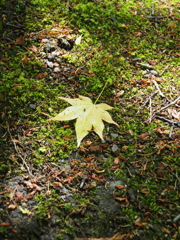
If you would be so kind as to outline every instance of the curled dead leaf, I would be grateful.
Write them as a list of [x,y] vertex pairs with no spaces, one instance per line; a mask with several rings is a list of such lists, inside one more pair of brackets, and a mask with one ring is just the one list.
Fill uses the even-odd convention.
[[125,186],[123,185],[116,185],[115,187],[118,189],[125,189]]
[[8,206],[8,209],[12,209],[13,210],[17,208],[17,205],[11,204]]
[[10,223],[8,222],[2,222],[1,224],[0,222],[0,226],[10,226]]
[[147,222],[135,222],[135,225],[139,227],[142,227],[147,225]]
[[149,194],[150,193],[148,189],[149,188],[143,188],[139,191],[144,194]]

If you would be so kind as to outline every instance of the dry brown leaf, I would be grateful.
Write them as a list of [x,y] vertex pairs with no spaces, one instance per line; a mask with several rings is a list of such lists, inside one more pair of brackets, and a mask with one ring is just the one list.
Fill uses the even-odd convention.
[[139,227],[141,227],[147,225],[147,222],[135,222],[135,225]]
[[176,25],[174,21],[173,21],[168,24],[168,28],[173,29],[177,28],[176,27]]
[[12,209],[13,210],[17,208],[17,205],[11,204],[8,206],[8,209]]
[[142,133],[139,137],[141,138],[139,139],[145,140],[149,139],[149,133]]
[[115,187],[118,189],[125,189],[125,186],[123,185],[116,185]]
[[119,156],[118,158],[117,156],[114,160],[114,164],[117,164],[115,165],[119,164],[120,160]]
[[115,197],[115,200],[120,201],[126,201],[128,199],[126,198]]
[[23,35],[19,36],[16,40],[14,44],[17,45],[23,45],[25,42],[23,36],[21,36]]
[[36,53],[38,52],[37,47],[35,46],[33,46],[30,48],[29,49]]
[[44,73],[41,73],[37,74],[35,78],[37,79],[41,79],[46,78],[46,74]]
[[171,233],[167,228],[163,227],[161,228],[163,229],[165,233],[170,234]]
[[71,136],[66,136],[61,139],[65,140],[72,140],[74,138]]
[[149,188],[143,188],[139,191],[144,194],[149,194],[150,193],[148,189]]
[[26,57],[24,57],[24,59],[23,57],[21,61],[24,65],[25,64],[29,61],[30,61],[30,58]]
[[135,31],[134,36],[138,37],[142,35],[142,32],[136,32]]
[[10,223],[8,222],[2,222],[1,224],[0,222],[0,226],[10,226]]

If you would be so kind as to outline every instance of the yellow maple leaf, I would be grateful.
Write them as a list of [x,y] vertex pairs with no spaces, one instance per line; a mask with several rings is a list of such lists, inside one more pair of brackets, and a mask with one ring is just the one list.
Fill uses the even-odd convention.
[[103,141],[103,137],[102,133],[104,128],[104,124],[103,121],[114,124],[118,126],[120,126],[115,122],[113,121],[110,115],[106,110],[110,110],[114,107],[112,107],[104,103],[97,104],[93,104],[90,98],[82,96],[78,96],[80,97],[75,99],[60,97],[60,99],[65,101],[72,105],[72,106],[66,108],[65,110],[49,120],[57,121],[55,120],[63,121],[72,120],[77,118],[77,120],[75,126],[76,133],[77,139],[77,147],[79,147],[82,140],[89,132],[93,127],[93,129],[99,136]]

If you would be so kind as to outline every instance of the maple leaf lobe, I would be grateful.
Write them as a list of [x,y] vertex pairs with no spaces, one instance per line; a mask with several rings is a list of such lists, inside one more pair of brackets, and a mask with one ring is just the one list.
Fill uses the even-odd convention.
[[77,147],[79,147],[82,140],[92,129],[92,127],[95,133],[103,140],[103,134],[104,125],[103,121],[114,124],[117,126],[119,126],[112,118],[108,112],[105,110],[110,110],[114,108],[104,103],[97,104],[93,104],[91,99],[87,97],[80,95],[78,96],[80,97],[73,99],[69,98],[59,97],[60,99],[65,101],[72,105],[72,106],[68,107],[60,113],[54,117],[48,120],[53,120],[53,121],[57,120],[62,121],[72,120],[77,118],[75,126],[76,133],[77,139]]

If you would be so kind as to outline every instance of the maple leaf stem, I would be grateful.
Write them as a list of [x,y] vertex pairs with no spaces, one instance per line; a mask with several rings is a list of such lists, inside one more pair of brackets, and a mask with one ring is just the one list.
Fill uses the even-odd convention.
[[105,82],[105,84],[102,90],[94,103],[95,105],[101,96],[106,86],[107,86],[108,80]]

